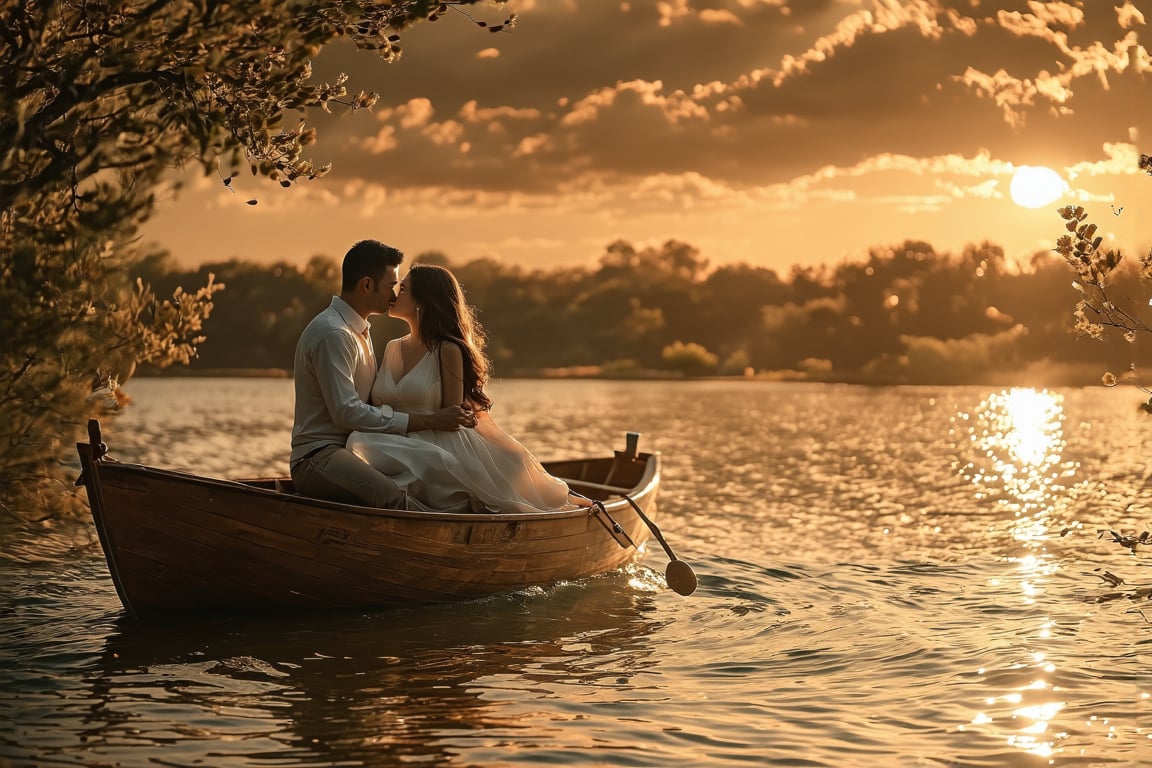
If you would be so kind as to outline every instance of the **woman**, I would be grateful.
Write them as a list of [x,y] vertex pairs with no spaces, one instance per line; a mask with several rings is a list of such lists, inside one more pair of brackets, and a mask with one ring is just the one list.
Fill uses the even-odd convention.
[[[492,402],[484,389],[488,379],[488,362],[483,351],[483,333],[453,274],[440,266],[415,264],[411,267],[387,313],[407,322],[410,334],[388,343],[370,395],[372,404],[387,404],[402,412],[427,414],[446,406],[462,405],[476,412],[476,428],[450,432],[424,431],[404,436],[353,432],[347,447],[394,478],[398,475],[417,505],[445,511],[459,511],[468,503],[472,510],[502,513],[558,510],[571,504],[567,484],[549,474],[521,444],[498,427],[489,414]],[[427,453],[406,450],[405,441],[420,440],[439,446],[452,459],[427,466],[423,458]]]

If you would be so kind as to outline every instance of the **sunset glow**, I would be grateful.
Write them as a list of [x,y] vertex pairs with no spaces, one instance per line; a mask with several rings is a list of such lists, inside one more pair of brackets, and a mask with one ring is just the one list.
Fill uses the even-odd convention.
[[310,156],[334,166],[329,177],[288,189],[241,174],[228,189],[217,174],[189,170],[180,193],[168,193],[143,234],[186,265],[235,258],[262,263],[341,254],[355,238],[378,237],[414,254],[435,249],[459,263],[481,257],[536,268],[593,265],[616,238],[643,245],[676,239],[693,244],[713,265],[742,261],[786,271],[793,265],[833,264],[914,238],[947,252],[988,240],[1022,263],[1052,247],[1062,223],[1047,211],[1066,190],[1095,217],[1126,204],[1130,211],[1108,222],[1111,241],[1125,248],[1148,247],[1133,204],[1148,197],[1137,159],[1152,124],[1152,100],[1143,97],[1152,68],[1147,12],[1130,0],[1107,3],[895,3],[866,0],[681,3],[514,2],[504,7],[473,6],[473,16],[520,14],[515,29],[491,35],[457,12],[403,32],[403,58],[391,65],[341,46],[322,53],[313,67],[318,82],[348,72],[350,93],[361,87],[381,93],[374,109],[333,116],[308,115],[320,131]]

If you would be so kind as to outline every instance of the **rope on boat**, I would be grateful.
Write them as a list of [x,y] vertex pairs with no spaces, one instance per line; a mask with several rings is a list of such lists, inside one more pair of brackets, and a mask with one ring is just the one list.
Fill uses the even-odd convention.
[[639,549],[627,532],[608,512],[603,502],[584,495],[576,491],[569,489],[571,495],[589,502],[589,515],[595,516],[598,521],[612,534],[613,538],[622,548],[626,549],[630,546],[635,549]]
[[[665,539],[657,525],[647,516],[636,502],[627,493],[620,493],[659,542],[668,556],[669,562],[665,570],[665,580],[672,590],[683,596],[694,593],[698,584],[697,577],[689,564],[679,559]],[[626,547],[618,536],[622,536],[635,550],[640,551],[636,544],[618,522],[611,517],[602,501],[591,499],[573,491],[573,494],[589,501],[591,505],[589,514],[594,515],[601,524],[612,533],[614,538],[621,547]],[[611,527],[601,518],[601,514],[611,522]]]

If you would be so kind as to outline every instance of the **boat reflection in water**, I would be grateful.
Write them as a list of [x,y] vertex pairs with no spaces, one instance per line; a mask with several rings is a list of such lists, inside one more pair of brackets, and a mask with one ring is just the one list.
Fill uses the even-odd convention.
[[269,760],[278,764],[390,764],[413,761],[433,766],[454,761],[453,744],[465,744],[474,758],[487,748],[508,750],[501,733],[511,734],[521,719],[532,719],[534,700],[576,696],[582,700],[611,699],[637,684],[629,680],[649,664],[650,635],[661,626],[650,597],[662,588],[661,578],[643,568],[635,567],[601,578],[465,603],[364,614],[330,614],[323,618],[215,618],[156,624],[125,621],[109,636],[93,686],[95,701],[86,731],[89,755],[114,760],[126,744],[171,743],[164,755],[179,764]]

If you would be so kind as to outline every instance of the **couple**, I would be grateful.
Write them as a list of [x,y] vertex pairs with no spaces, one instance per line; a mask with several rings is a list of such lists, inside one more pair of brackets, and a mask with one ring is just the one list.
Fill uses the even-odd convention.
[[[454,276],[442,267],[417,264],[399,281],[403,252],[374,240],[357,242],[343,258],[341,294],[306,327],[299,340],[294,363],[295,407],[290,468],[295,490],[305,496],[383,508],[449,512],[524,512],[558,510],[571,504],[567,484],[548,473],[522,445],[499,428],[488,413],[492,402],[484,390],[489,366],[483,351],[483,334]],[[389,342],[379,367],[375,364],[368,317],[386,313],[408,323],[410,335]]]

